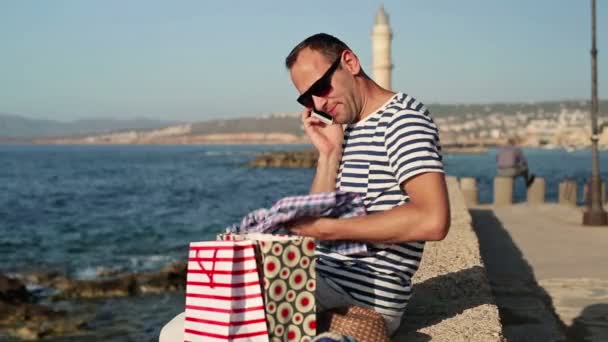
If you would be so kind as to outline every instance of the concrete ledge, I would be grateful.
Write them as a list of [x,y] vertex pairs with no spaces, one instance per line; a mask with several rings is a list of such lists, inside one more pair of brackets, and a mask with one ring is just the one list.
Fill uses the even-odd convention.
[[445,240],[438,242],[427,242],[420,269],[415,275],[413,295],[406,311],[402,326],[391,340],[396,341],[480,341],[487,342],[504,340],[498,311],[480,254],[479,242],[471,224],[471,217],[465,203],[464,197],[454,177],[447,177],[451,208],[452,221],[450,231]]

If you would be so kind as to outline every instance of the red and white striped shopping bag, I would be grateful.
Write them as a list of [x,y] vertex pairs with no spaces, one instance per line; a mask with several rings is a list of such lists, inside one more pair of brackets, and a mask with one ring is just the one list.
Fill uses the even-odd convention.
[[186,304],[184,328],[184,341],[240,341],[265,342],[269,340],[260,279],[257,267],[254,241],[206,241],[190,243],[186,290]]

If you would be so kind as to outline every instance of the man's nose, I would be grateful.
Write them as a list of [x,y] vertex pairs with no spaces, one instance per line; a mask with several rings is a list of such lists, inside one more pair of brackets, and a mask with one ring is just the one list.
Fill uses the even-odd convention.
[[313,95],[312,97],[315,108],[316,109],[321,111],[325,111],[327,110],[326,106],[328,101],[325,98],[316,96]]

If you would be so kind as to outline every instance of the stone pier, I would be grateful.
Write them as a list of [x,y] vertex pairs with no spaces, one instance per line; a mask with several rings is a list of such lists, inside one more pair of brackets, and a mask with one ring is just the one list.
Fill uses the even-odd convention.
[[545,196],[546,190],[545,181],[543,178],[537,177],[528,189],[527,192],[527,202],[531,204],[541,204],[545,203]]
[[559,184],[558,195],[558,202],[559,204],[575,206],[577,205],[577,186],[575,181],[569,180],[565,180],[567,181],[563,181]]
[[460,188],[467,206],[468,207],[474,206],[479,204],[479,192],[477,186],[476,179],[472,177],[465,177],[460,180]]
[[[498,206],[506,206],[513,205],[514,185],[514,179],[507,177],[495,177],[493,184],[493,205]],[[467,206],[472,207],[479,204],[479,190],[477,186],[477,180],[473,177],[462,177],[459,182],[461,191],[464,197],[464,200]],[[558,184],[558,203],[576,206],[578,202],[577,193],[577,183],[571,180],[564,180]],[[542,204],[546,202],[546,198],[547,188],[545,179],[537,176],[534,182],[527,190],[526,195],[526,203],[533,204]],[[585,185],[583,195],[586,200],[587,194],[587,187]],[[603,190],[604,200],[606,204],[606,194]],[[605,183],[602,188],[605,190]]]
[[608,227],[591,227],[582,225],[583,208],[555,203],[536,205],[520,203],[510,206],[481,205],[471,209],[473,224],[479,238],[482,257],[499,310],[505,338],[509,341],[608,341],[608,269],[604,266],[608,249]]
[[427,242],[420,268],[413,280],[414,285],[412,298],[406,310],[402,326],[393,338],[392,342],[415,341],[473,341],[486,342],[503,341],[501,325],[498,312],[480,253],[479,241],[471,224],[471,218],[457,180],[453,177],[447,177],[451,208],[451,226],[449,234],[442,242]]
[[513,178],[509,177],[494,177],[494,204],[497,206],[511,205],[513,202]]

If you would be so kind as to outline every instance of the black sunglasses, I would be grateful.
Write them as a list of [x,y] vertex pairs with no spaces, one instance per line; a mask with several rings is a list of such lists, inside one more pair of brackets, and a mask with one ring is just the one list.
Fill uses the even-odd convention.
[[298,97],[297,101],[304,106],[308,108],[314,108],[314,104],[312,96],[322,97],[327,95],[331,89],[331,78],[333,74],[337,68],[340,64],[341,60],[341,54],[323,75],[323,76],[313,83],[309,89]]

